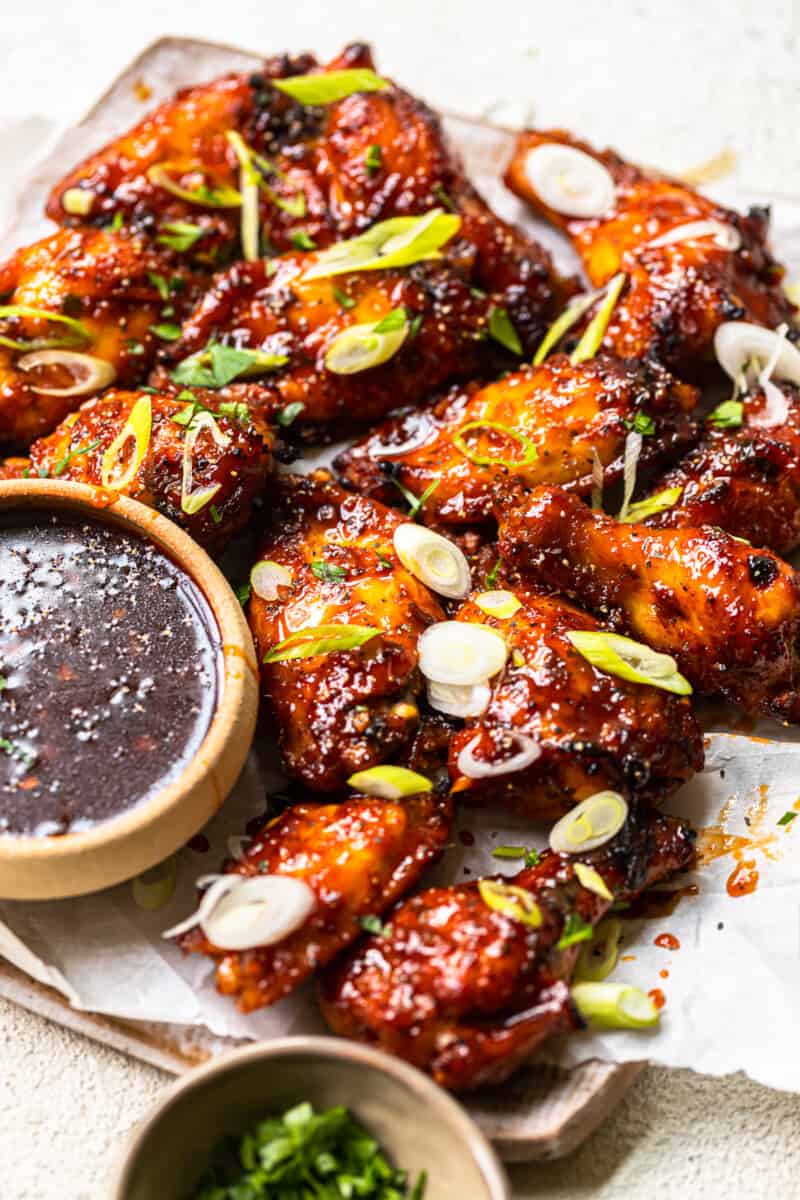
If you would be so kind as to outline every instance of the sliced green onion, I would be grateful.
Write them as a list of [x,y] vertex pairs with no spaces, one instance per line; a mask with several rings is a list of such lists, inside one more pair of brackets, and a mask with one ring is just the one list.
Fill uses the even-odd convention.
[[221,430],[212,413],[204,411],[196,414],[187,429],[184,440],[181,501],[181,510],[188,515],[194,515],[208,504],[219,492],[222,484],[218,483],[193,491],[193,458],[195,444],[204,431],[208,431],[219,448],[225,448],[230,444],[231,438]]
[[554,853],[569,854],[589,852],[605,844],[616,836],[627,820],[628,806],[621,794],[611,791],[602,791],[592,795],[581,802],[554,825],[549,835],[549,844]]
[[[120,492],[130,484],[136,475],[149,448],[152,424],[152,406],[150,394],[140,397],[135,403],[123,428],[105,452],[101,464],[101,481],[103,486]],[[125,459],[127,444],[131,439],[134,443],[134,452],[130,457],[126,466]]]
[[63,349],[48,349],[35,351],[20,358],[15,365],[17,370],[27,373],[41,367],[60,367],[66,369],[75,380],[70,386],[62,388],[49,387],[31,382],[28,385],[31,391],[44,395],[67,396],[83,396],[97,392],[110,385],[116,379],[116,368],[110,363],[95,356]]
[[173,221],[165,224],[161,229],[167,232],[161,232],[156,241],[178,252],[185,252],[192,248],[197,241],[208,233],[207,229],[187,222],[179,221]]
[[653,650],[644,644],[622,635],[601,631],[581,631],[568,631],[567,636],[579,653],[596,668],[604,672],[633,682],[646,684],[681,695],[692,694],[692,687],[688,680],[678,672],[676,661],[670,656]]
[[393,537],[394,548],[403,566],[419,580],[438,594],[455,599],[464,598],[471,588],[471,572],[465,556],[459,547],[438,533],[411,522],[404,522],[395,529]]
[[601,511],[603,502],[604,474],[604,466],[594,445],[592,448],[592,468],[591,477],[592,481],[591,494],[591,508],[595,511]]
[[659,1011],[651,999],[641,989],[620,983],[602,982],[576,983],[571,990],[571,996],[582,1018],[597,1027],[611,1029],[635,1029],[656,1026],[659,1021]]
[[490,311],[489,317],[488,330],[490,337],[518,356],[523,355],[523,348],[518,334],[505,307],[493,306]]
[[743,423],[743,401],[735,399],[729,399],[719,404],[707,417],[707,422],[720,429],[739,428]]
[[95,199],[95,193],[88,189],[74,187],[65,190],[61,197],[62,207],[68,214],[78,216],[86,216],[91,212]]
[[564,950],[578,943],[590,941],[593,935],[593,926],[585,921],[576,913],[570,911],[565,922],[561,936],[556,945],[556,950]]
[[229,129],[225,136],[235,153],[240,167],[239,183],[241,196],[241,213],[240,234],[243,256],[246,261],[256,261],[260,254],[259,176],[253,164],[251,152],[238,132]]
[[340,375],[351,375],[378,366],[388,361],[400,350],[408,335],[408,324],[404,316],[398,328],[387,327],[388,317],[377,322],[354,325],[344,329],[330,343],[325,356],[325,367],[333,373]]
[[542,913],[531,892],[521,887],[490,879],[479,880],[478,887],[481,898],[488,908],[534,929],[539,928],[542,923]]
[[578,982],[598,982],[606,979],[616,966],[622,931],[622,923],[617,917],[609,917],[600,922],[595,929],[593,938],[581,951],[575,969],[573,978]]
[[82,457],[97,449],[100,444],[100,440],[96,439],[91,442],[74,450],[69,450],[55,465],[52,472],[53,478],[61,477],[68,469],[73,461],[77,458]]
[[499,632],[489,626],[461,621],[442,621],[429,626],[420,636],[418,643],[419,667],[425,678],[434,682],[469,687],[485,683],[504,668],[508,652],[505,641]]
[[270,81],[273,86],[303,105],[324,105],[332,103],[358,92],[371,92],[388,90],[391,85],[370,69],[356,68],[293,76],[284,79],[274,79]]
[[409,509],[408,516],[412,521],[416,521],[424,506],[436,490],[441,482],[441,478],[437,478],[428,485],[419,497],[416,496],[401,484],[397,479],[391,480],[404,497],[409,505]]
[[602,294],[602,290],[573,298],[564,310],[549,327],[533,359],[533,365],[538,366],[542,363],[570,329],[574,326]]
[[[536,446],[526,435],[502,423],[477,420],[464,425],[450,438],[454,445],[464,456],[476,465],[482,466],[517,467],[528,465],[537,458]],[[515,459],[507,459],[489,454],[480,454],[473,450],[466,444],[465,435],[475,429],[496,431],[518,443],[523,449],[523,455]]]
[[268,560],[262,560],[255,564],[250,573],[250,589],[263,600],[272,601],[278,599],[280,589],[291,587],[293,580],[292,574],[284,565]]
[[571,363],[575,365],[593,358],[602,344],[615,307],[627,278],[626,274],[621,272],[612,278],[606,286],[604,299],[571,355]]
[[623,500],[617,520],[624,522],[629,508],[631,498],[636,486],[638,462],[640,457],[643,444],[643,435],[636,432],[631,432],[626,437],[624,452],[623,475]]
[[366,626],[339,624],[324,624],[295,632],[272,648],[264,657],[262,661],[266,663],[306,658],[338,651],[344,651],[360,647],[383,633],[381,629]]
[[629,505],[626,512],[617,519],[624,523],[637,523],[673,507],[681,497],[683,490],[682,486],[675,486],[661,491],[636,503]]
[[393,801],[433,790],[431,781],[417,772],[403,767],[390,765],[380,765],[356,773],[348,778],[348,785],[354,789],[367,795],[374,796]]
[[184,187],[174,181],[170,172],[177,171],[183,174],[194,173],[202,169],[175,162],[164,162],[151,165],[146,172],[148,180],[153,184],[190,203],[206,207],[228,208],[242,206],[242,196],[237,190],[225,185],[209,188],[205,183],[194,189]]
[[0,344],[13,350],[28,350],[75,346],[87,343],[92,341],[92,335],[83,323],[69,316],[26,305],[0,305],[0,320],[19,318],[27,318],[51,322],[64,326],[68,332],[61,335],[48,336],[27,340],[18,340],[0,334]]
[[594,868],[578,861],[574,866],[575,873],[582,887],[605,899],[612,901],[614,897],[600,874]]
[[457,233],[461,225],[461,219],[457,215],[444,213],[441,209],[433,209],[426,214],[416,217],[395,217],[378,223],[358,237],[337,243],[319,253],[315,263],[302,277],[306,280],[331,276],[354,271],[373,270],[407,266],[425,260],[440,257],[440,248]]
[[495,590],[479,593],[474,599],[475,605],[488,615],[497,619],[506,620],[512,618],[521,607],[521,603],[513,592],[505,590]]

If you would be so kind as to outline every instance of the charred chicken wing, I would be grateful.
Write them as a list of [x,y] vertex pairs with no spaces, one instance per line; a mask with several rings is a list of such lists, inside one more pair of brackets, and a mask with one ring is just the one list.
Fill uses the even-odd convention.
[[[291,427],[310,439],[323,434],[340,435],[345,429],[382,416],[400,403],[418,403],[449,379],[499,366],[498,344],[487,339],[488,299],[476,295],[458,273],[440,264],[421,264],[406,270],[372,271],[305,280],[304,276],[318,260],[316,254],[237,264],[219,277],[184,326],[182,339],[169,349],[172,363],[181,363],[172,378],[192,381],[194,362],[205,373],[203,353],[209,345],[226,341],[240,350],[257,351],[277,356],[276,364],[246,385],[249,400],[267,415],[295,414]],[[389,358],[363,368],[348,355],[336,355],[336,342],[348,328],[376,324],[375,342],[381,337],[381,321],[388,327],[384,336],[398,339]],[[163,385],[167,373],[161,368],[153,379]],[[240,392],[242,384],[233,384],[226,395]]]
[[[784,272],[767,250],[768,210],[752,208],[745,216],[721,206],[682,183],[627,163],[611,150],[600,152],[562,131],[521,133],[505,179],[508,187],[570,236],[593,285],[602,286],[620,271],[627,275],[627,283],[608,328],[605,344],[623,357],[653,354],[676,371],[690,377],[700,374],[710,355],[714,332],[722,321],[741,318],[771,327],[790,320],[794,308],[780,286]],[[609,173],[608,211],[600,217],[567,216],[549,206],[538,190],[542,185],[535,155],[543,148],[554,144],[571,148],[591,157]]]
[[417,496],[429,493],[422,510],[426,523],[451,526],[488,522],[498,491],[558,482],[585,494],[590,490],[595,452],[605,470],[605,480],[610,483],[620,476],[625,438],[638,413],[652,419],[655,429],[643,447],[651,462],[672,455],[692,437],[693,427],[689,414],[698,400],[695,389],[674,381],[663,369],[653,364],[624,363],[605,355],[574,366],[566,356],[557,355],[538,367],[523,368],[483,387],[474,385],[456,390],[428,409],[398,413],[338,457],[335,466],[343,482],[358,491],[392,503],[398,499],[397,483]]
[[[659,799],[677,788],[703,766],[703,738],[687,700],[654,687],[624,680],[595,669],[575,648],[567,636],[570,631],[600,629],[598,622],[559,598],[542,594],[518,585],[513,593],[520,606],[507,620],[487,615],[471,597],[459,611],[457,619],[473,624],[486,624],[500,632],[510,651],[506,668],[494,685],[488,706],[482,715],[468,722],[450,741],[450,771],[459,800],[509,810],[534,820],[554,820],[587,796],[609,787],[629,797]],[[518,771],[502,772],[503,764],[533,742],[541,752],[531,764]],[[476,779],[464,759],[481,765]]]
[[730,429],[712,417],[707,423],[704,438],[691,452],[652,486],[653,498],[672,490],[674,502],[646,522],[661,527],[712,525],[749,541],[754,547],[766,547],[785,557],[800,545],[800,390],[786,383],[780,385],[786,405],[785,419],[776,424],[765,418],[766,398],[761,390],[742,397],[742,425]]
[[[537,864],[504,881],[527,892],[541,919],[538,927],[486,906],[478,882],[426,890],[394,908],[381,935],[369,937],[324,973],[321,988],[322,1012],[333,1032],[378,1046],[429,1072],[440,1085],[458,1091],[503,1081],[527,1060],[548,1036],[580,1027],[580,1019],[571,1002],[569,984],[581,946],[564,936],[570,925],[596,925],[614,900],[628,900],[644,888],[690,866],[693,859],[692,834],[674,818],[645,814],[632,817],[616,839],[593,853],[568,856],[547,852]],[[613,899],[603,898],[580,884],[574,864],[584,863],[599,874]]]
[[[171,333],[170,326],[193,298],[192,279],[142,240],[103,230],[63,230],[18,251],[0,267],[0,412],[0,443],[25,445],[49,432],[84,399],[115,380],[120,386],[131,386],[144,379],[164,336]],[[74,359],[75,354],[92,356],[88,359]]]
[[273,945],[232,952],[215,947],[198,927],[181,937],[184,951],[205,953],[217,961],[216,982],[219,992],[235,997],[239,1008],[247,1012],[273,1003],[292,991],[317,968],[324,966],[362,933],[361,920],[382,913],[413,887],[427,865],[439,856],[451,832],[452,814],[449,796],[427,792],[396,802],[360,796],[325,805],[304,802],[292,806],[254,835],[242,858],[226,863],[226,871],[244,876],[275,874],[294,876],[308,884],[316,896],[316,906],[301,927]]
[[624,524],[588,508],[576,497],[556,488],[540,488],[501,522],[499,544],[505,561],[539,583],[571,597],[611,627],[675,659],[681,671],[700,692],[721,694],[750,712],[764,712],[793,723],[800,721],[798,638],[800,634],[800,581],[794,570],[768,550],[758,550],[713,527],[655,530],[638,524]]
[[413,736],[420,718],[415,700],[421,688],[417,648],[418,636],[430,623],[444,619],[438,600],[400,564],[393,547],[393,532],[404,518],[379,504],[347,493],[334,485],[307,478],[284,481],[261,550],[261,561],[269,561],[270,584],[260,590],[276,597],[266,600],[255,587],[248,613],[262,667],[262,692],[274,715],[287,771],[315,790],[332,791],[342,786],[352,773],[394,757]]
[[253,426],[246,413],[216,413],[217,397],[212,393],[197,393],[194,400],[111,389],[67,417],[50,436],[32,443],[29,459],[11,459],[0,465],[0,478],[49,477],[106,487],[150,505],[186,529],[194,539],[207,548],[223,548],[231,536],[247,522],[271,472],[270,434]]

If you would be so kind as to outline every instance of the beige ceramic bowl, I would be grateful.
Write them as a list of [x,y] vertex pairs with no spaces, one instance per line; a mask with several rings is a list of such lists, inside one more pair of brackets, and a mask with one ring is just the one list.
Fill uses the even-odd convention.
[[220,1137],[245,1132],[266,1116],[278,1114],[308,1099],[318,1111],[343,1104],[373,1134],[396,1166],[407,1169],[412,1183],[424,1168],[429,1176],[424,1200],[512,1200],[505,1173],[486,1138],[458,1103],[415,1068],[372,1048],[331,1037],[292,1037],[247,1046],[193,1071],[173,1087],[136,1133],[119,1170],[111,1195],[116,1200],[188,1200]]
[[175,524],[139,502],[121,496],[108,505],[98,488],[55,480],[33,479],[0,482],[0,510],[25,507],[67,509],[112,522],[149,538],[191,576],[203,592],[219,628],[225,663],[218,705],[206,737],[184,772],[152,799],[85,832],[78,832],[54,838],[0,835],[0,899],[51,899],[86,893],[121,882],[155,865],[178,849],[212,817],[232,789],[247,756],[255,726],[258,698],[258,671],[251,636],[240,605],[225,578],[205,552]]

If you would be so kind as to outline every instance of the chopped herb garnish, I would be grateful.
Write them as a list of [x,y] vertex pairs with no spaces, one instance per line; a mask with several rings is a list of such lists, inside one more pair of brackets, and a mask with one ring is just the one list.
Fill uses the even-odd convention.
[[306,230],[297,230],[291,236],[291,240],[293,244],[297,249],[310,251],[316,249],[316,243]]
[[251,585],[248,579],[235,586],[234,590],[241,605],[243,606],[249,601],[251,594]]
[[402,306],[390,312],[373,326],[374,333],[384,333],[393,332],[403,328],[407,324],[408,316],[406,309]]
[[391,559],[390,559],[379,550],[375,552],[381,565],[390,569],[393,569],[394,565]]
[[[158,390],[154,387],[147,385],[141,385],[136,389],[138,392],[142,392],[146,394],[155,395],[159,394]],[[182,397],[178,397],[179,399]]]
[[212,504],[209,508],[209,512],[211,517],[214,524],[220,524],[222,520],[222,515],[219,510],[216,506]]
[[368,914],[359,918],[359,923],[362,929],[371,934],[377,936],[387,936],[389,932],[389,926],[384,925],[379,916],[372,914]]
[[436,184],[433,189],[433,193],[444,206],[452,212],[458,211],[455,203],[441,184]]
[[491,337],[513,353],[520,356],[523,354],[523,348],[516,330],[505,308],[497,306],[493,306],[490,312],[488,330]]
[[96,449],[100,444],[99,438],[90,443],[71,451],[67,452],[61,460],[57,463],[53,469],[53,477],[60,477],[68,468],[74,459],[87,454]]
[[365,164],[368,175],[372,176],[381,168],[382,162],[382,150],[380,144],[371,144],[366,151],[365,160]]
[[169,296],[169,285],[163,275],[156,272],[148,271],[148,278],[158,293],[162,300],[167,301]]
[[305,408],[305,403],[296,401],[287,405],[276,414],[276,418],[277,422],[280,426],[285,428],[290,426]]
[[181,327],[173,323],[162,323],[149,326],[150,331],[163,340],[171,341],[175,341],[179,339],[181,335]]
[[642,410],[638,410],[633,419],[625,419],[624,424],[630,430],[643,436],[649,436],[654,434],[656,430],[655,422],[653,418]]
[[411,341],[416,337],[423,322],[424,318],[424,314],[418,312],[409,323],[408,341]]
[[500,859],[524,859],[524,865],[528,867],[536,866],[539,861],[540,856],[538,851],[534,849],[529,849],[523,846],[502,845],[495,848],[492,852],[493,857]]
[[569,914],[564,925],[563,931],[556,948],[561,950],[578,943],[590,940],[593,936],[593,927],[582,920],[579,915],[573,912]]
[[117,211],[114,215],[108,227],[111,232],[118,232],[123,228],[124,220],[122,211]]
[[136,356],[142,356],[145,352],[145,348],[143,343],[136,339],[127,339],[124,343],[129,354]]
[[790,811],[785,812],[778,821],[778,825],[783,826],[788,826],[796,819],[798,815],[797,811]]
[[159,234],[157,241],[179,252],[184,252],[192,248],[198,240],[209,231],[205,228],[182,221],[174,221],[166,224],[161,228],[166,231]]
[[417,497],[410,490],[406,488],[397,480],[393,479],[392,481],[404,497],[409,505],[408,517],[412,520],[416,520],[424,505],[436,489],[441,481],[440,479],[434,480],[424,491],[421,496]]
[[334,582],[343,579],[346,575],[346,569],[340,566],[329,563],[323,560],[317,560],[311,563],[312,573],[319,579],[325,582]]
[[719,404],[708,416],[707,421],[719,429],[740,428],[743,422],[743,404],[742,400],[729,399]]
[[489,573],[486,577],[486,582],[487,588],[492,588],[497,580],[499,571],[502,565],[502,558],[499,558]]
[[393,1167],[373,1137],[341,1106],[317,1114],[310,1103],[302,1103],[278,1117],[267,1117],[242,1137],[226,1137],[218,1145],[205,1172],[191,1194],[190,1200],[371,1200],[424,1200],[427,1176],[423,1170],[412,1189],[406,1171]]
[[342,309],[349,310],[356,306],[356,300],[348,296],[339,288],[335,286],[332,289],[333,296]]
[[243,376],[257,375],[284,365],[287,360],[287,355],[260,350],[240,349],[212,342],[205,349],[185,359],[172,373],[172,379],[177,383],[190,386],[218,389]]

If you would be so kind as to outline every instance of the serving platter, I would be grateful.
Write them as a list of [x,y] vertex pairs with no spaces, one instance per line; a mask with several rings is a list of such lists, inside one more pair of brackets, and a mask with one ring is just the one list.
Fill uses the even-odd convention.
[[[246,71],[258,66],[262,56],[215,43],[170,37],[154,42],[126,68],[75,127],[58,134],[18,193],[9,228],[0,235],[0,254],[51,229],[42,215],[43,200],[51,184],[73,163],[135,122],[175,89],[231,71]],[[501,1088],[470,1096],[466,1106],[508,1161],[553,1158],[571,1152],[612,1110],[643,1068],[642,1062],[608,1063],[595,1058],[566,1070],[536,1062]],[[176,1075],[237,1044],[239,1039],[215,1035],[202,1026],[109,1017],[71,1006],[64,994],[47,983],[56,973],[41,970],[41,963],[21,945],[16,967],[0,959],[0,996],[93,1039]],[[534,227],[521,205],[499,182],[513,143],[513,131],[468,118],[445,114],[446,131],[462,153],[467,171],[486,198],[503,216]],[[554,232],[535,224],[535,235],[552,251],[559,266],[570,271],[576,264],[571,252]],[[800,246],[800,220],[789,253]],[[265,55],[283,47],[264,47]]]

